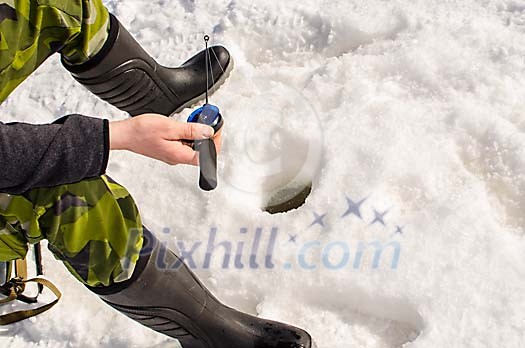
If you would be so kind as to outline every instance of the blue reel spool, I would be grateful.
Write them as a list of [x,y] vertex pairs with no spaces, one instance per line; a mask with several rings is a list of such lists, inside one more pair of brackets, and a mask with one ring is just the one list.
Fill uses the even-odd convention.
[[[206,191],[214,190],[217,186],[217,153],[213,139],[207,139],[205,140],[198,140],[194,141],[193,149],[199,153],[199,161],[200,173],[199,184],[200,188]],[[207,125],[212,127],[216,134],[222,127],[224,122],[219,110],[218,107],[210,104],[205,104],[204,106],[200,107],[191,113],[187,121],[193,123],[198,123]]]
[[204,124],[210,126],[217,132],[222,128],[223,123],[223,119],[218,107],[214,105],[208,104],[203,105],[205,106],[200,107],[192,112],[188,118],[187,122],[198,123]]

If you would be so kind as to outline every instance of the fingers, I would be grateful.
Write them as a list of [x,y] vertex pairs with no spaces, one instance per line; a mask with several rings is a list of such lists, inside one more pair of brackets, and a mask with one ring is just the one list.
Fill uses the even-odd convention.
[[[199,156],[197,151],[193,150],[192,143],[186,143],[183,141],[169,141],[169,148],[168,152],[170,153],[167,163],[172,165],[183,164],[187,164],[196,166],[200,165],[198,160]],[[221,131],[218,131],[213,138],[216,148],[217,153],[219,152],[221,145]]]
[[175,125],[171,129],[169,133],[169,140],[179,140],[183,139],[192,140],[200,140],[209,138],[214,135],[214,131],[212,127],[206,125],[195,123],[188,123],[173,121]]
[[191,165],[198,166],[198,153],[188,146],[183,145],[180,143],[173,143],[173,147],[171,151],[172,157],[170,160],[170,164],[186,164]]

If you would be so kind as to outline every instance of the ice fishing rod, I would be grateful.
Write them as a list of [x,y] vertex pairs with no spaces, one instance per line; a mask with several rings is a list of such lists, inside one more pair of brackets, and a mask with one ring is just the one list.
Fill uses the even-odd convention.
[[[195,140],[193,143],[193,149],[199,153],[199,186],[202,190],[209,191],[214,190],[217,186],[218,182],[217,177],[217,151],[213,139],[207,139],[203,140]],[[213,85],[215,84],[208,45],[209,36],[205,34],[204,38],[206,50],[205,58],[206,70],[206,88],[205,95],[206,101],[204,105],[193,111],[188,118],[187,122],[204,124],[212,127],[216,134],[222,127],[224,122],[218,107],[209,103],[209,75],[211,74]]]

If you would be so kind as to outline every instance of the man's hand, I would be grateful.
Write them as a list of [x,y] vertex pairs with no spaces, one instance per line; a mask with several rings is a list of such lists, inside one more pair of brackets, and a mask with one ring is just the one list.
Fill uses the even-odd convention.
[[188,123],[175,121],[164,116],[155,114],[145,114],[133,118],[110,123],[110,146],[111,150],[127,150],[155,159],[160,160],[171,165],[182,164],[198,165],[198,153],[189,146],[184,144],[184,140],[199,140],[213,138],[218,152],[220,149],[221,131],[214,135],[213,127],[195,123]]

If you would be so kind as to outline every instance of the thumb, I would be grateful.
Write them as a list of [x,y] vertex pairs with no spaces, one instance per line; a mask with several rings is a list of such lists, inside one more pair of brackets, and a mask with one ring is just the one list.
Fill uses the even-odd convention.
[[182,139],[193,140],[200,140],[210,138],[214,135],[214,131],[212,127],[206,125],[195,123],[190,123],[178,122],[178,125],[174,129],[173,133],[171,134],[172,138],[171,140],[178,140]]

